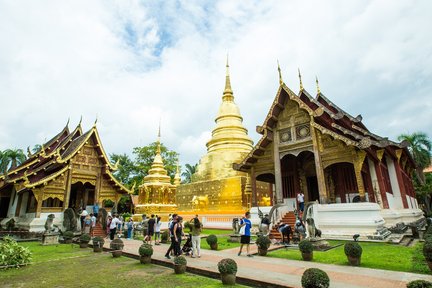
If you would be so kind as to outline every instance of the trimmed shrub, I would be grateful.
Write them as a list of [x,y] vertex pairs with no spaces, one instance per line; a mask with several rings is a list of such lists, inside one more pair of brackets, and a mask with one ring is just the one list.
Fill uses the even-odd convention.
[[427,281],[423,280],[414,280],[416,281],[412,281],[407,284],[407,288],[432,288],[432,282]]
[[174,264],[179,265],[187,265],[187,261],[185,257],[183,256],[178,256],[174,258]]
[[301,241],[300,241],[298,246],[300,251],[303,253],[309,253],[313,252],[313,246],[309,240],[303,240]]
[[67,231],[63,233],[63,238],[66,239],[72,239],[74,237],[74,233],[71,231]]
[[152,245],[145,243],[140,246],[139,251],[140,256],[152,256],[153,252],[153,250]]
[[345,255],[348,256],[357,258],[361,257],[362,253],[362,247],[356,242],[347,242],[346,244],[345,242],[344,249]]
[[237,270],[237,266],[236,262],[232,259],[228,258],[224,258],[218,262],[218,269],[221,274],[236,274]]
[[170,231],[166,230],[162,232],[161,235],[161,242],[164,243],[168,242],[169,236],[169,232]]
[[423,254],[426,260],[430,262],[432,262],[432,241],[430,240],[426,240],[423,247]]
[[91,236],[88,234],[82,234],[79,239],[80,239],[80,242],[89,242],[91,240]]
[[124,244],[122,240],[120,239],[113,239],[115,240],[111,241],[110,245],[110,249],[117,250],[122,250],[124,246]]
[[303,288],[326,288],[330,287],[330,280],[326,272],[317,268],[310,268],[306,270],[305,270],[303,274],[301,279],[301,283]]
[[261,249],[266,250],[270,247],[271,242],[268,236],[259,236],[256,241],[257,246]]
[[217,236],[212,234],[210,235],[206,238],[206,240],[209,245],[213,245],[217,243]]
[[29,249],[20,245],[12,238],[6,235],[0,243],[0,266],[10,266],[30,264],[31,260],[31,253]]

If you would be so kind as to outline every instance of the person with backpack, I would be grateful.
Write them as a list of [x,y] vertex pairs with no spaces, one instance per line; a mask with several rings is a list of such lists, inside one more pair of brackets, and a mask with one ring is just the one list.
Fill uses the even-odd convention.
[[173,214],[171,220],[168,225],[168,228],[170,236],[171,242],[170,246],[167,251],[165,255],[165,256],[167,259],[171,259],[170,254],[170,252],[174,250],[175,241],[174,232],[174,227],[177,222],[177,214]]
[[198,257],[199,258],[201,257],[200,252],[200,246],[201,238],[200,236],[203,226],[199,219],[197,214],[190,222],[189,228],[190,227],[191,227],[192,241],[192,258]]
[[244,233],[241,237],[241,241],[240,249],[238,253],[238,256],[240,256],[242,252],[243,246],[246,245],[247,255],[249,257],[253,257],[253,256],[250,252],[250,241],[252,224],[250,220],[251,214],[250,216],[250,212],[246,212],[244,217],[240,220],[240,227],[244,227]]

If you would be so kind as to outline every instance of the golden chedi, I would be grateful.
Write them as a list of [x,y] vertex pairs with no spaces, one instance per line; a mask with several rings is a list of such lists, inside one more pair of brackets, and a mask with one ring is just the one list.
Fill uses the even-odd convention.
[[[243,125],[243,120],[238,107],[234,101],[233,92],[231,86],[229,72],[229,66],[227,61],[225,87],[222,98],[222,102],[215,120],[216,126],[212,132],[212,137],[207,143],[207,154],[200,159],[197,171],[192,178],[192,183],[177,186],[176,202],[179,211],[184,214],[193,213],[206,214],[238,214],[250,208],[251,202],[250,192],[245,190],[247,177],[246,173],[237,171],[232,168],[233,163],[240,161],[253,149],[253,142],[247,134],[247,130]],[[264,184],[257,182],[257,191],[265,191],[268,195],[269,191],[268,184]]]

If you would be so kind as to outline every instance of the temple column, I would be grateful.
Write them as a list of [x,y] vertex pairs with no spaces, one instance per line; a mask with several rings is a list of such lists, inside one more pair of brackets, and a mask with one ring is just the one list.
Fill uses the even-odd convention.
[[102,179],[102,174],[100,170],[97,175],[95,186],[95,193],[94,191],[95,197],[95,202],[98,202],[101,206],[101,203],[99,203],[100,191],[101,191]]
[[71,169],[71,164],[69,164],[69,168],[67,172],[66,177],[65,186],[66,184],[65,191],[63,207],[63,211],[64,211],[68,208],[69,204],[71,189],[72,174]]
[[273,146],[273,152],[275,175],[275,184],[276,204],[279,203],[283,203],[282,185],[281,172],[281,167],[279,149],[279,135],[278,131],[275,131],[274,135]]
[[35,218],[40,218],[42,206],[43,198],[43,191],[39,189],[38,189],[33,190],[34,195],[37,202],[36,212],[35,214]]
[[391,187],[393,192],[394,200],[395,207],[391,207],[394,208],[400,209],[404,208],[400,187],[399,186],[398,179],[396,171],[395,163],[393,159],[386,155],[386,159],[388,170],[390,181]]
[[[320,203],[323,204],[328,203],[328,195],[324,177],[324,170],[322,165],[321,156],[319,152],[319,148],[318,143],[319,139],[315,129],[312,125],[311,128],[311,133],[313,145],[314,155],[316,173],[317,179],[320,198]],[[311,120],[313,123],[313,119],[311,115]]]
[[379,204],[382,209],[385,208],[384,205],[381,195],[381,192],[380,185],[379,185],[376,171],[374,162],[370,159],[368,157],[368,162],[369,170],[371,177],[372,183],[377,204]]
[[250,175],[252,190],[252,207],[256,207],[258,202],[257,199],[258,197],[256,187],[256,185],[255,170],[253,166],[251,168]]
[[400,164],[400,159],[402,152],[401,148],[400,150],[396,150],[397,160],[397,161],[392,162],[394,163],[397,180],[400,191],[403,208],[409,208],[406,195],[407,194],[405,190],[404,180],[403,178],[401,169]]
[[362,150],[358,150],[360,151],[355,152],[353,161],[354,163],[355,176],[356,178],[357,186],[361,202],[365,202],[366,201],[365,194],[365,190],[361,171],[364,161],[366,154],[366,152]]

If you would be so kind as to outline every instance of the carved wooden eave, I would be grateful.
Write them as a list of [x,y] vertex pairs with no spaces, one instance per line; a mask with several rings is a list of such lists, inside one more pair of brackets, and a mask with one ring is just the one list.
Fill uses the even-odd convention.
[[331,136],[335,139],[341,140],[343,142],[347,145],[354,146],[358,147],[358,142],[350,139],[337,133],[330,130],[326,128],[315,122],[311,122],[311,127],[312,125],[315,129],[316,128],[322,132],[322,133],[327,134]]
[[62,176],[62,174],[66,172],[69,168],[68,164],[67,166],[66,166],[58,171],[50,175],[35,182],[31,183],[27,182],[27,184],[24,184],[25,187],[29,189],[31,189],[38,186],[45,185],[46,185],[51,181],[55,180],[57,177]]

